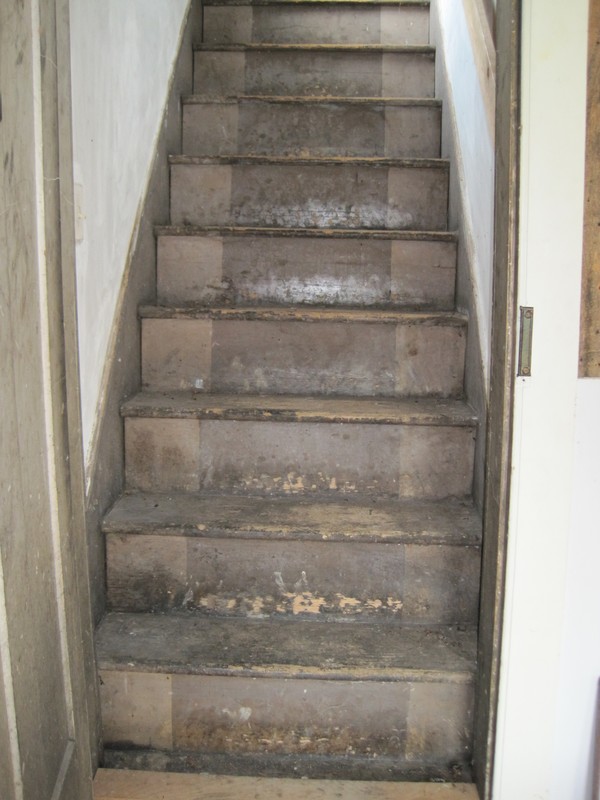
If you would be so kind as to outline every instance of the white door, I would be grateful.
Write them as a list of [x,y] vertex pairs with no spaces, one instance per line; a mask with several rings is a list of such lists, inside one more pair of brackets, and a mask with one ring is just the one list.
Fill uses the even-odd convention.
[[[599,627],[600,623],[600,525],[598,514],[600,419],[600,383],[578,378],[579,336],[584,193],[587,40],[588,0],[571,0],[567,3],[544,0],[522,0],[520,191],[518,265],[518,305],[534,307],[531,376],[517,378],[514,396],[514,428],[503,635],[493,800],[590,800],[589,779],[596,686],[600,669]],[[584,615],[572,613],[579,605]]]

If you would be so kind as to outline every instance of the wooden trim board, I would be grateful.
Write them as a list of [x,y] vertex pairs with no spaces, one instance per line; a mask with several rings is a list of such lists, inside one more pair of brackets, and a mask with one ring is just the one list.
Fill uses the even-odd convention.
[[334,781],[223,776],[204,774],[184,774],[138,771],[99,769],[94,780],[94,800],[478,800],[477,788],[470,784],[375,782],[349,781]]
[[586,172],[585,183],[583,265],[581,309],[580,352],[579,377],[600,378],[600,228],[598,222],[600,214],[600,106],[597,99],[600,88],[600,0],[591,0],[589,8],[589,30],[587,96]]

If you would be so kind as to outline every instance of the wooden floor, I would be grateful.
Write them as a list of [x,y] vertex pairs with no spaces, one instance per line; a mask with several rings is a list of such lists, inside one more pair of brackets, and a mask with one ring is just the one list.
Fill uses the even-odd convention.
[[182,774],[99,769],[94,784],[94,800],[479,800],[476,788],[469,784],[373,782],[345,781],[325,781],[301,779],[280,779],[220,776],[203,774]]

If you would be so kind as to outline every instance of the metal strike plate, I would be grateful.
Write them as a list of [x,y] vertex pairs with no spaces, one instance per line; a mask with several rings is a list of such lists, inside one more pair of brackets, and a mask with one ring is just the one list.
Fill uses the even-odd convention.
[[534,310],[533,307],[526,307],[520,306],[520,330],[519,343],[518,376],[528,377],[531,376],[532,343]]

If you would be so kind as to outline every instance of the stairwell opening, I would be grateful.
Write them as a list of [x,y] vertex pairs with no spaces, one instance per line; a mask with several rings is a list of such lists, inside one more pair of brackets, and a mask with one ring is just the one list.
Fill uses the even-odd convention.
[[[397,33],[391,8],[379,9],[379,43],[267,41],[292,29],[288,17],[273,24],[272,7],[224,5],[204,7],[204,43],[195,50],[196,89],[183,100],[182,155],[170,148],[170,217],[157,229],[158,303],[147,294],[140,307],[142,392],[124,404],[127,493],[102,523],[107,542],[109,609],[99,637],[105,685],[105,719],[122,709],[118,660],[109,651],[110,636],[141,642],[140,614],[179,614],[194,628],[217,615],[222,627],[244,618],[247,631],[266,616],[296,623],[317,609],[320,617],[378,625],[402,615],[412,636],[422,625],[454,627],[458,638],[449,645],[456,653],[477,619],[478,554],[477,509],[483,498],[483,438],[470,454],[477,415],[464,405],[465,310],[473,320],[473,308],[454,309],[453,262],[464,241],[448,228],[444,203],[454,177],[441,157],[440,104],[426,82],[433,79],[433,55],[427,43],[380,41]],[[404,762],[396,776],[470,776],[470,734],[426,733],[424,719],[405,724],[400,736]],[[198,699],[197,713],[157,746],[164,764],[201,764],[189,755],[201,741],[222,742],[239,722],[237,765],[252,761],[246,699],[216,721]],[[107,726],[115,763],[126,763],[124,741],[151,757],[150,737],[118,727]],[[467,731],[473,720],[473,695],[458,689],[454,700],[471,721],[450,724]],[[371,768],[384,745],[365,742],[357,770]],[[275,756],[304,755],[307,737],[300,731]],[[192,746],[183,731],[200,724],[197,717],[211,718],[213,727]],[[175,662],[146,683],[184,684]],[[353,84],[347,57],[368,65],[361,82]],[[299,30],[323,35],[311,7]],[[427,4],[407,3],[417,31]],[[446,738],[455,751],[429,758],[438,739]],[[452,675],[455,686],[473,685],[469,667]],[[470,493],[474,462],[476,466],[476,507],[463,501]],[[414,68],[430,76],[393,84]],[[305,57],[317,76],[303,88]],[[241,573],[255,560],[262,564],[251,578]],[[399,496],[408,501],[401,517],[393,506]],[[263,651],[254,675],[265,679]],[[306,688],[316,677],[304,663]],[[378,25],[361,23],[373,38]],[[425,192],[421,207],[410,192]],[[366,492],[378,501],[360,506]],[[200,490],[204,506],[193,505]],[[426,460],[436,452],[435,469]]]

